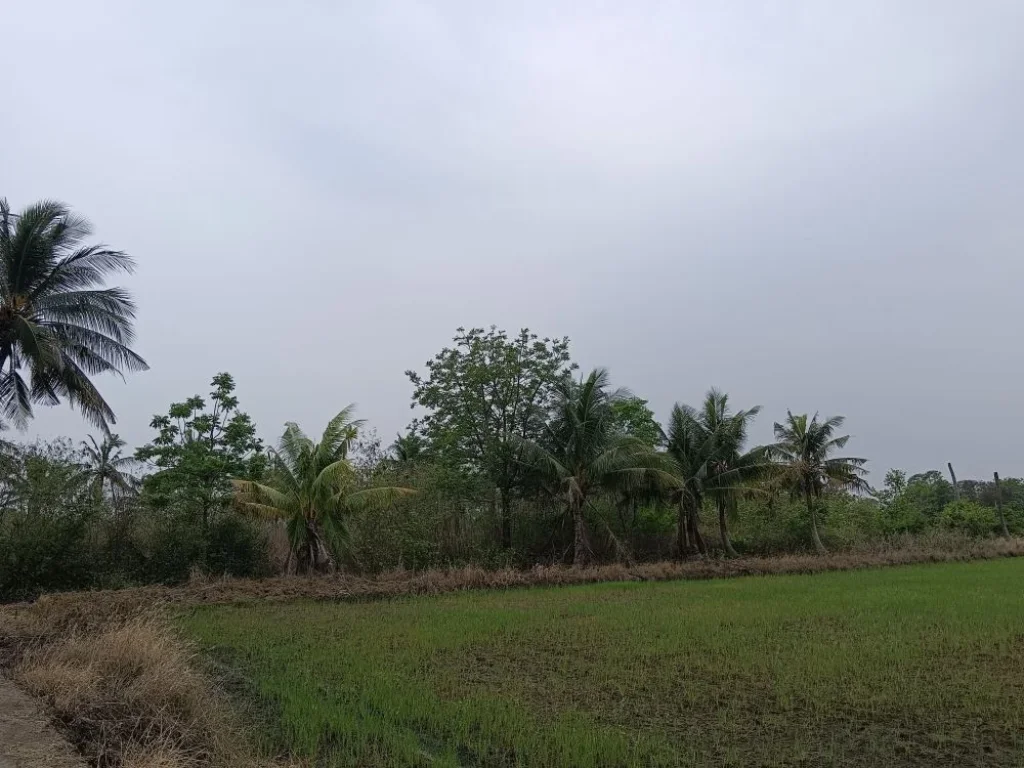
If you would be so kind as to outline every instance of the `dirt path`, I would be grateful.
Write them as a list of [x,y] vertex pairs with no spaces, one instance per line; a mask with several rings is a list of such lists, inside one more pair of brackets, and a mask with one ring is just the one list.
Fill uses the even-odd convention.
[[84,768],[85,764],[70,745],[58,734],[32,699],[6,678],[0,675],[0,768]]

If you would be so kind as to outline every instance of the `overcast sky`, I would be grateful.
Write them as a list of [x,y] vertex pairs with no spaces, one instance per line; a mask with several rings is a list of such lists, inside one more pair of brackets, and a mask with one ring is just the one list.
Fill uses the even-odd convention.
[[[140,268],[128,284],[140,304],[138,349],[153,367],[146,373],[98,382],[119,415],[116,429],[133,445],[148,439],[151,415],[198,391],[220,370],[235,374],[242,404],[271,442],[289,419],[314,432],[349,401],[388,439],[410,420],[407,368],[420,367],[462,326],[491,325],[569,336],[581,367],[603,365],[665,417],[674,401],[696,402],[711,384],[730,392],[737,407],[764,406],[752,437],[764,442],[787,409],[847,415],[851,453],[870,458],[875,482],[893,464],[914,471],[954,463],[961,476],[1024,475],[1024,347],[1024,4],[1019,1],[624,2],[204,2],[130,2],[11,3],[2,10],[4,79],[0,108],[0,192],[16,209],[43,197],[62,199],[94,221],[98,239],[133,254]],[[84,436],[88,430],[77,412],[42,408],[30,434]]]

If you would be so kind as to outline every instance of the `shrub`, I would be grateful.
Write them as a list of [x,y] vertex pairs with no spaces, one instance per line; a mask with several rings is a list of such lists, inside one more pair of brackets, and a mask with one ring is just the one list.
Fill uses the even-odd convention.
[[30,512],[12,509],[0,513],[0,601],[30,599],[45,591],[81,589],[93,586],[97,580],[97,559],[89,540],[93,511],[87,507],[72,505],[56,511]]
[[216,518],[210,525],[206,547],[205,569],[207,573],[218,576],[223,575],[254,578],[270,575],[273,570],[269,559],[268,538],[266,530],[239,516],[231,514],[225,514]]
[[986,535],[992,533],[996,525],[996,518],[994,510],[971,501],[962,500],[951,502],[944,506],[939,517],[940,523],[946,529],[959,531],[974,536]]
[[168,509],[161,514],[146,510],[136,524],[132,537],[141,555],[137,567],[128,575],[128,580],[143,583],[156,583],[173,584],[186,582],[195,569],[211,575],[220,576],[257,577],[267,575],[272,571],[269,555],[266,533],[251,522],[231,513],[223,513],[212,518],[205,536],[192,515]]

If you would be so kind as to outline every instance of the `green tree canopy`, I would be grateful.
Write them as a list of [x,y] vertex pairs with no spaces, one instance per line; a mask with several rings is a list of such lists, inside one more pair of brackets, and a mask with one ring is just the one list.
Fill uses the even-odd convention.
[[723,549],[730,556],[737,555],[729,536],[727,515],[735,506],[738,494],[753,487],[754,483],[765,476],[768,464],[763,446],[745,450],[749,426],[760,410],[759,406],[734,412],[730,409],[728,395],[713,388],[707,393],[700,409],[685,405],[676,405],[670,417],[668,440],[668,451],[679,467],[683,484],[678,496],[680,508],[676,545],[681,551],[692,542],[700,549],[704,545],[697,524],[696,516],[705,498],[714,501],[718,514],[719,532]]
[[319,442],[313,442],[293,421],[287,424],[277,449],[271,452],[266,481],[234,480],[236,499],[243,509],[255,517],[285,521],[291,549],[289,571],[293,566],[302,571],[335,569],[337,553],[344,543],[346,514],[359,509],[387,506],[400,497],[412,493],[410,489],[398,487],[380,487],[360,488],[359,475],[349,462],[349,454],[363,422],[352,419],[353,405],[338,413],[327,425]]
[[174,504],[197,516],[205,530],[212,512],[224,508],[232,498],[231,479],[236,478],[258,479],[265,464],[262,443],[248,414],[240,411],[233,377],[227,373],[219,373],[211,381],[210,407],[203,397],[196,395],[183,402],[172,404],[167,414],[155,416],[150,425],[158,433],[151,442],[137,450],[136,458],[151,465],[156,471],[144,480],[144,492],[149,500],[159,506]]
[[819,534],[815,504],[827,488],[868,491],[869,487],[864,479],[866,459],[861,458],[832,456],[835,452],[844,448],[850,439],[850,435],[836,435],[846,420],[840,415],[819,421],[818,414],[810,418],[805,414],[795,415],[788,411],[785,423],[775,423],[774,428],[776,442],[767,450],[778,466],[782,485],[789,488],[793,494],[803,496],[807,507],[815,549],[822,554],[826,551]]
[[696,410],[692,406],[676,403],[670,415],[667,436],[667,452],[676,463],[680,484],[673,494],[678,507],[676,538],[676,554],[681,557],[694,548],[703,555],[707,549],[700,530],[699,515],[704,499],[703,485],[708,473],[708,468],[713,456],[714,440],[701,423]]
[[117,434],[110,434],[102,437],[99,442],[91,435],[82,444],[83,471],[94,496],[98,500],[107,497],[113,501],[135,492],[139,482],[132,472],[138,461],[134,458],[121,453],[126,444]]
[[564,505],[574,529],[573,562],[578,568],[588,562],[592,552],[586,528],[585,511],[595,495],[601,492],[630,492],[645,491],[653,485],[663,488],[678,486],[675,468],[668,456],[656,452],[639,438],[625,434],[617,428],[613,408],[615,402],[629,395],[624,392],[609,391],[608,371],[596,368],[584,379],[577,382],[565,377],[556,385],[554,415],[540,442],[517,438],[523,457],[538,475],[548,493]]
[[523,478],[522,444],[541,437],[556,394],[556,389],[571,373],[568,339],[541,338],[524,328],[515,338],[493,326],[489,329],[458,329],[452,346],[445,348],[426,364],[426,375],[407,370],[407,375],[414,387],[413,402],[428,411],[413,426],[429,443],[437,457],[485,477],[496,488],[501,508],[501,544],[508,549],[512,542],[511,514],[512,500]]
[[652,410],[648,407],[648,401],[637,396],[628,396],[614,401],[611,406],[614,428],[623,434],[629,435],[652,447],[660,445],[664,442],[664,436]]

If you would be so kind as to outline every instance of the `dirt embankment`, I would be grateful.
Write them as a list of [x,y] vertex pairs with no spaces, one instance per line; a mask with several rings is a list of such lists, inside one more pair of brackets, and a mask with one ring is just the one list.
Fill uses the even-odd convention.
[[[212,579],[175,587],[153,586],[103,591],[48,594],[30,606],[32,613],[52,626],[81,629],[148,612],[163,606],[217,604],[253,601],[306,599],[336,601],[378,599],[405,596],[440,594],[468,590],[560,586],[618,581],[655,581],[696,580],[763,575],[803,574],[926,563],[937,563],[1024,556],[1024,538],[970,540],[958,538],[929,543],[826,555],[794,555],[724,559],[705,558],[676,562],[607,565],[580,569],[562,566],[539,566],[529,569],[487,570],[476,566],[419,572],[395,571],[367,578],[348,574],[278,577],[259,580],[239,579]],[[28,606],[11,605],[7,611],[27,610]],[[0,623],[0,643],[4,634]]]

